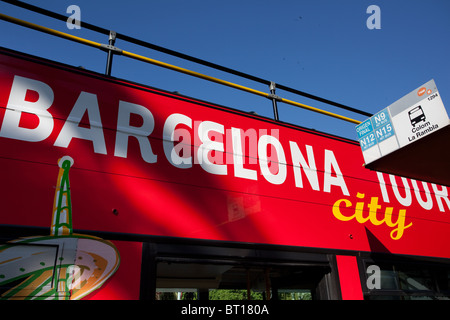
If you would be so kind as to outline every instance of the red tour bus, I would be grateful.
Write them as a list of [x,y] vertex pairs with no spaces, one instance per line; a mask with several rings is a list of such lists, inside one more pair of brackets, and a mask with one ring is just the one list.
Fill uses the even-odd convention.
[[0,50],[0,191],[0,295],[2,299],[193,299],[219,299],[224,292],[242,293],[242,299],[445,299],[450,297],[450,204],[448,187],[371,171],[363,167],[362,153],[357,142],[283,123],[225,107],[8,50]]

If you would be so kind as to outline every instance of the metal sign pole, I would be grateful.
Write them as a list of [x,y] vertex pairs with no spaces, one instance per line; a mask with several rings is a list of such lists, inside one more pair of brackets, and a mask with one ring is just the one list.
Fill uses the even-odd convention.
[[274,119],[277,121],[279,120],[277,102],[278,99],[279,101],[279,97],[275,95],[276,86],[275,82],[271,81],[269,86],[271,94],[270,94],[269,98],[271,98],[272,102],[274,115]]
[[[108,50],[108,52],[106,68],[105,74],[109,76],[111,75],[112,63],[113,58],[113,54],[112,50]],[[114,31],[110,31],[109,38],[109,46],[114,47],[115,42],[116,38],[116,32]]]

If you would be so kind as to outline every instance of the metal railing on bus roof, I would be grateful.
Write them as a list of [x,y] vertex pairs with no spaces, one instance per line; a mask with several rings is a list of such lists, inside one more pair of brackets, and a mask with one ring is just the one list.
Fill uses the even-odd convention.
[[[114,46],[117,33],[87,23],[83,23],[84,28],[87,25],[91,30],[109,34],[109,44],[103,44],[39,25],[13,17],[0,13],[0,19],[62,38],[100,49],[109,53],[105,74],[110,75],[113,54],[119,54],[134,59],[176,71],[182,73],[230,87],[264,97],[272,100],[275,120],[278,120],[278,115],[277,102],[281,102],[352,123],[359,124],[362,122],[357,120],[331,112],[277,96],[275,93],[276,86],[281,89],[294,93],[350,111],[368,116],[372,114],[360,110],[345,106],[335,102],[308,94],[291,88],[280,85],[231,69],[217,65],[167,49],[158,46],[151,48],[188,60],[252,80],[270,85],[270,93],[268,93],[200,73],[173,65],[120,49]],[[1,0],[13,4],[19,3],[21,7],[41,13],[51,17],[66,21],[67,17],[47,10],[17,1]],[[150,44],[124,35],[120,35],[120,39],[149,47],[155,46]]]

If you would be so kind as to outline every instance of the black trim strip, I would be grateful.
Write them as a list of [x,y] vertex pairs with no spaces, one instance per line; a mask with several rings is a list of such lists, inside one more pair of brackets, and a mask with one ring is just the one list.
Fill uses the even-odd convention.
[[[107,240],[116,241],[126,241],[168,245],[201,246],[223,248],[250,249],[251,250],[275,250],[278,252],[293,252],[317,254],[326,254],[355,256],[360,259],[371,257],[384,257],[384,259],[407,259],[410,261],[424,261],[440,263],[450,263],[450,258],[427,256],[421,256],[408,254],[388,253],[382,253],[366,251],[358,251],[341,249],[284,245],[261,243],[252,243],[236,241],[231,241],[191,238],[138,234],[79,229],[74,229],[73,232],[77,234],[86,234]],[[43,235],[49,234],[51,228],[47,227],[19,226],[20,225],[6,225],[0,225],[0,241],[14,240],[20,237]]]
[[141,268],[140,283],[140,300],[154,300],[156,292],[156,276],[157,272],[156,257],[156,249],[153,243],[143,243],[142,252]]

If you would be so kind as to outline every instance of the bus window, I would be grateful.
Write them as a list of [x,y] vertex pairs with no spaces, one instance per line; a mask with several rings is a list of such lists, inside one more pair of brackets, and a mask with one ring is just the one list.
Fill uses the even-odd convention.
[[450,300],[449,280],[450,282],[450,265],[443,265],[423,263],[417,263],[395,262],[391,263],[383,262],[381,263],[373,263],[380,268],[379,280],[378,285],[374,285],[378,279],[372,282],[377,275],[373,274],[371,281],[373,285],[369,288],[366,281],[366,299],[375,300],[381,299],[416,300]]
[[146,285],[141,287],[141,299],[171,300],[316,300],[339,299],[339,282],[335,265],[334,256],[320,253],[260,249],[255,244],[250,247],[243,246],[230,247],[226,246],[158,244],[148,243],[144,245],[143,261],[146,266],[143,270]]
[[156,300],[163,300],[167,299],[174,300],[251,300],[306,300],[319,299],[316,289],[324,276],[330,270],[322,267],[298,266],[272,266],[262,267],[249,264],[240,265],[228,264],[226,260],[221,264],[215,264],[192,262],[194,263],[158,262],[157,268],[156,291]]

